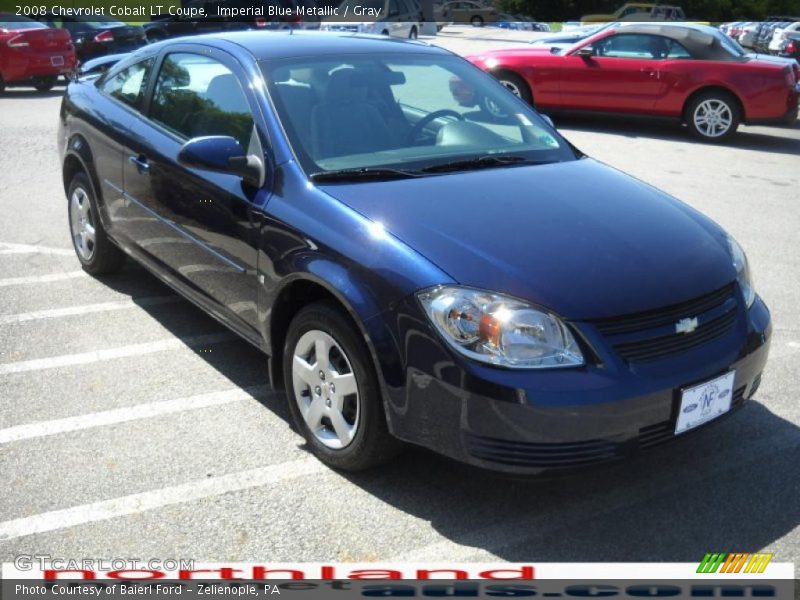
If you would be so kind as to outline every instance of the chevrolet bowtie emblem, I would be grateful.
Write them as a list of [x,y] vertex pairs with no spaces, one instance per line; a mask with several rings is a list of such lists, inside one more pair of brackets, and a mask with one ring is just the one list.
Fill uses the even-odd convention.
[[695,316],[694,318],[686,318],[682,319],[675,324],[676,333],[681,334],[681,333],[688,334],[696,330],[698,326],[698,320]]

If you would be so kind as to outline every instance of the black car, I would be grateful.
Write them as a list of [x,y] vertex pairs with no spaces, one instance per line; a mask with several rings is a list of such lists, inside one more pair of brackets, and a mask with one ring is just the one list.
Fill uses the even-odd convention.
[[79,62],[82,62],[111,54],[120,54],[134,51],[148,43],[144,28],[138,25],[130,25],[116,20],[98,20],[98,17],[86,16],[65,16],[54,14],[47,14],[33,18],[51,27],[64,29],[70,32]]
[[[149,41],[158,41],[174,37],[231,31],[270,29],[285,29],[291,27],[319,27],[319,18],[312,15],[317,6],[315,0],[263,0],[254,2],[250,0],[194,0],[185,4],[187,16],[167,16],[156,18],[143,25]],[[258,7],[261,14],[249,16],[231,16],[226,10]],[[203,16],[198,16],[196,10],[201,10]],[[297,11],[301,6],[303,11]]]
[[782,57],[793,58],[800,62],[800,32],[790,32],[785,34],[785,39],[782,44],[778,53],[778,55]]

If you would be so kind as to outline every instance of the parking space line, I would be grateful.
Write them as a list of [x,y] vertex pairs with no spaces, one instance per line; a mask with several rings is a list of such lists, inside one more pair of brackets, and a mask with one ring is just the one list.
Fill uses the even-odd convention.
[[36,371],[85,364],[126,357],[137,356],[187,347],[197,347],[240,339],[234,333],[224,333],[201,335],[182,338],[170,338],[153,342],[148,342],[83,353],[56,356],[38,359],[0,364],[0,375],[23,372]]
[[19,285],[46,283],[84,277],[88,276],[86,272],[81,270],[35,276],[31,276],[0,279],[0,287]]
[[76,416],[15,426],[0,430],[0,445],[8,443],[120,423],[232,403],[250,399],[264,397],[270,388],[265,385],[195,395],[178,399],[157,401],[126,407]]
[[29,254],[33,253],[50,255],[73,256],[76,254],[72,248],[58,248],[35,245],[8,243],[0,242],[0,255],[5,254]]
[[0,541],[62,529],[123,516],[131,515],[172,505],[180,504],[237,491],[276,484],[320,473],[333,473],[314,458],[310,457],[212,478],[204,478],[174,486],[26,517],[0,523]]
[[94,313],[153,306],[182,302],[182,298],[176,295],[168,296],[145,297],[132,300],[124,300],[52,309],[49,309],[9,315],[0,315],[0,325],[46,319],[89,314]]

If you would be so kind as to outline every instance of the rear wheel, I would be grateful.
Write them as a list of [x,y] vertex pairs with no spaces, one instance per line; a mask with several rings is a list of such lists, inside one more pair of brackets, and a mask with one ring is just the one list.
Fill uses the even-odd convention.
[[481,27],[484,25],[484,21],[482,17],[478,15],[476,15],[471,18],[471,23],[473,27]]
[[99,217],[98,207],[90,181],[84,173],[79,173],[73,179],[68,190],[68,214],[70,230],[74,248],[79,260],[86,271],[93,275],[111,273],[120,269],[125,261],[125,254],[109,240]]
[[350,471],[358,471],[384,462],[395,455],[401,444],[388,433],[378,381],[362,336],[333,303],[319,302],[308,306],[300,311],[290,324],[284,350],[283,367],[286,392],[293,421],[306,440],[310,449],[321,461],[334,468]]
[[51,90],[55,85],[59,76],[53,75],[49,76],[38,76],[33,79],[33,84],[36,89],[40,92],[46,92]]
[[738,103],[734,97],[724,92],[710,91],[696,95],[689,103],[686,110],[686,122],[690,131],[695,137],[711,142],[719,142],[727,139],[735,133],[739,125],[741,118],[740,109]]
[[412,26],[412,27],[409,33],[409,39],[416,40],[418,37],[418,32],[416,26]]
[[501,84],[515,95],[519,97],[529,104],[533,105],[533,96],[530,88],[525,80],[515,73],[503,71],[495,74],[495,76]]

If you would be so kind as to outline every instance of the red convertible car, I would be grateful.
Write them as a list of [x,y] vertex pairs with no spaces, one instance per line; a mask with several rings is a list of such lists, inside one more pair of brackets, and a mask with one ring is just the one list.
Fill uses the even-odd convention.
[[468,58],[471,62],[494,75],[511,91],[543,111],[580,111],[631,114],[678,119],[685,123],[694,135],[708,141],[719,141],[733,135],[740,123],[794,122],[798,114],[800,68],[796,62],[774,57],[747,55],[742,48],[714,28],[698,25],[650,24],[621,24],[583,40],[564,50],[532,49],[513,49],[485,52]]
[[52,88],[55,84],[59,75],[69,73],[75,68],[76,62],[75,50],[71,41],[70,33],[66,30],[50,28],[33,20],[7,13],[0,13],[0,94],[8,84],[31,84],[40,91],[46,91]]

